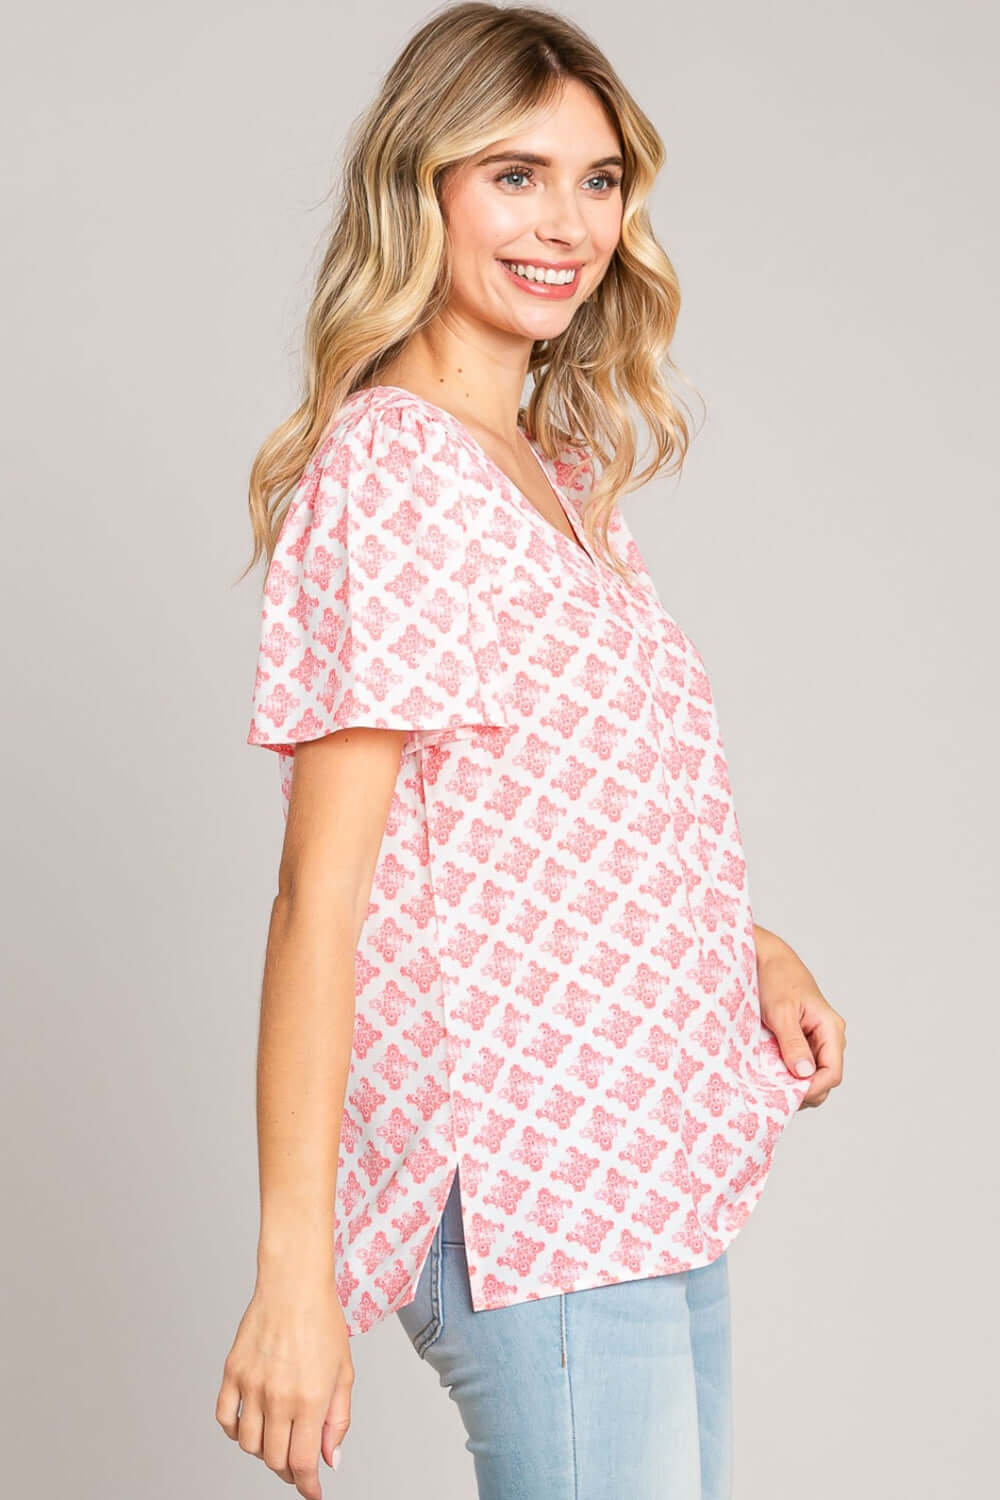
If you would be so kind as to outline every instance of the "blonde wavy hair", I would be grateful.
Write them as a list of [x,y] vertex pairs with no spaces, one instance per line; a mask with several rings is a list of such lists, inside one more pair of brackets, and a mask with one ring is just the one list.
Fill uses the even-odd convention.
[[[263,442],[250,471],[248,502],[255,546],[243,578],[263,554],[270,562],[289,502],[310,457],[342,402],[363,386],[378,383],[378,373],[447,302],[451,284],[449,245],[439,194],[445,174],[498,139],[519,133],[531,116],[555,103],[566,80],[575,79],[595,91],[618,130],[624,163],[621,239],[603,279],[558,338],[535,342],[528,362],[534,385],[523,416],[527,430],[551,459],[568,444],[594,463],[594,483],[581,519],[590,542],[623,579],[632,575],[608,542],[607,527],[620,492],[637,488],[660,471],[679,472],[689,444],[689,429],[667,380],[676,368],[668,353],[680,309],[678,276],[651,229],[647,200],[666,153],[660,137],[596,45],[572,21],[543,9],[460,2],[440,9],[415,33],[387,73],[375,100],[353,126],[347,141],[340,199],[306,319],[304,390],[299,408]],[[638,471],[637,442],[625,401],[631,399],[649,429],[654,456]]]

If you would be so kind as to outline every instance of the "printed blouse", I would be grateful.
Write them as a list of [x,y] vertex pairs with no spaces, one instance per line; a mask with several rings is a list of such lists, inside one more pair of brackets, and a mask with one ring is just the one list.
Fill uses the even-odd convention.
[[407,732],[355,960],[355,1022],[342,1119],[331,1250],[348,1332],[358,1334],[411,1301],[457,1167],[472,1305],[475,1311],[707,1265],[726,1249],[759,1200],[779,1137],[806,1094],[761,1018],[746,864],[708,674],[697,648],[664,607],[618,507],[609,538],[637,577],[627,584],[589,546],[580,516],[594,479],[592,460],[570,448],[552,460],[528,440],[578,540],[561,533],[508,478],[455,415],[398,386],[358,389],[336,413],[295,488],[266,574],[249,743],[277,751],[283,811],[287,819],[295,745],[355,725]]

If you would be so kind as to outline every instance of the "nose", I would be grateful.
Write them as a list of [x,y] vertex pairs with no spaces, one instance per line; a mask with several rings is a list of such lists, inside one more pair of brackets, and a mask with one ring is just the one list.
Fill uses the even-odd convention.
[[578,245],[586,236],[586,226],[575,189],[551,189],[551,195],[547,192],[536,229],[539,238],[572,247]]

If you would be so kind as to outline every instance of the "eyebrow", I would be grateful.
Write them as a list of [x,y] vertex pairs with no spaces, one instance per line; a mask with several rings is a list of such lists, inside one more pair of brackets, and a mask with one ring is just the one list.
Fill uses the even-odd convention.
[[[487,156],[478,161],[477,165],[482,166],[506,161],[515,160],[543,167],[548,167],[552,165],[551,159],[535,153],[523,151],[512,150]],[[623,158],[619,155],[610,155],[589,163],[587,170],[593,170],[600,167],[613,166],[624,168]]]

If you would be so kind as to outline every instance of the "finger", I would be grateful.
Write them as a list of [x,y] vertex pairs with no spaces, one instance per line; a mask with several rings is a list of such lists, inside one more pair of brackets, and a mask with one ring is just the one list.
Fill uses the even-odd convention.
[[784,1061],[789,1070],[798,1077],[808,1077],[815,1072],[815,1064],[813,1050],[801,1028],[795,1009],[791,1007],[784,1007],[782,1013],[770,1013],[766,1023],[775,1034]]
[[321,1417],[304,1415],[293,1421],[288,1457],[290,1471],[297,1489],[306,1500],[321,1500],[321,1491],[319,1475],[319,1459],[322,1436],[322,1422]]
[[840,1016],[826,1004],[820,1009],[813,1011],[807,1007],[801,1019],[802,1028],[811,1041],[815,1053],[820,1046],[834,1044],[839,1050],[844,1047],[846,1036],[846,1024]]
[[230,1438],[235,1441],[238,1436],[239,1410],[241,1396],[239,1383],[228,1367],[225,1367],[216,1405],[216,1419]]
[[844,1039],[839,1027],[832,1023],[828,1026],[818,1026],[812,1036],[814,1050],[819,1068],[826,1077],[827,1087],[835,1087],[842,1081],[843,1069]]
[[292,1423],[290,1418],[282,1416],[269,1410],[265,1415],[262,1450],[263,1460],[267,1467],[288,1483],[293,1483],[294,1479],[289,1464],[289,1452]]
[[800,1102],[799,1108],[805,1108],[814,1107],[824,1102],[829,1092],[831,1085],[827,1071],[818,1069],[816,1075],[812,1081],[806,1094]]
[[350,1426],[353,1373],[349,1378],[338,1383],[331,1398],[324,1423],[322,1439],[322,1448],[324,1459],[330,1467],[337,1468],[340,1462],[339,1447]]
[[261,1401],[253,1395],[244,1394],[242,1409],[239,1419],[238,1432],[238,1442],[243,1451],[257,1457],[262,1457],[263,1428],[264,1422]]

